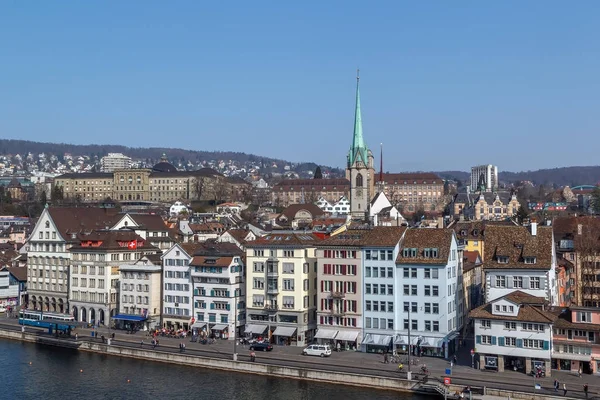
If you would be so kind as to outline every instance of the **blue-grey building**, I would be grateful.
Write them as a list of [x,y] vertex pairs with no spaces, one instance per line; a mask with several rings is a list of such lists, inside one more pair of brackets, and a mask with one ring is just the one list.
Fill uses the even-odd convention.
[[447,358],[455,352],[461,327],[464,322],[464,307],[462,281],[462,249],[458,244],[454,231],[450,229],[441,229],[422,228],[407,230],[400,243],[396,259],[395,282],[395,289],[394,348],[399,353],[410,351],[414,354]]

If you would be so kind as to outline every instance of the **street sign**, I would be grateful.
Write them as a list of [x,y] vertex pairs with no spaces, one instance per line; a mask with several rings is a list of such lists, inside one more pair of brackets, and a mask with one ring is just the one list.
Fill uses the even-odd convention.
[[444,385],[450,385],[451,383],[451,378],[449,377],[444,377]]
[[445,374],[447,375],[451,375],[452,371],[452,370],[448,368],[446,369],[445,370]]

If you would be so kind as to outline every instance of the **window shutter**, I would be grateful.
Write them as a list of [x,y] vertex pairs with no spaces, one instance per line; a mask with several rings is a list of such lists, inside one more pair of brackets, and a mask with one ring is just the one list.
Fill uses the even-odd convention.
[[516,339],[516,345],[518,348],[522,348],[523,346],[523,339]]
[[229,312],[230,308],[230,306],[231,305],[227,304],[226,308]]
[[324,281],[321,281],[321,292],[324,292]]
[[505,338],[503,337],[498,337],[498,345],[501,346],[505,346]]
[[497,341],[496,342],[496,338],[497,337],[493,336],[491,338],[491,343],[492,345],[496,345]]
[[529,277],[524,277],[523,280],[523,289],[529,289],[530,287],[529,281]]
[[210,305],[210,309],[214,309],[215,307],[214,303],[211,303]]
[[215,293],[214,290],[210,290],[212,291],[209,293],[211,293],[211,297],[214,297]]
[[513,288],[513,276],[506,276],[506,287],[509,288]]
[[544,341],[543,344],[543,349],[545,350],[549,350],[549,341]]
[[481,335],[476,335],[476,344],[481,344]]
[[347,312],[347,301],[343,300],[342,299],[343,303],[343,308],[344,312]]

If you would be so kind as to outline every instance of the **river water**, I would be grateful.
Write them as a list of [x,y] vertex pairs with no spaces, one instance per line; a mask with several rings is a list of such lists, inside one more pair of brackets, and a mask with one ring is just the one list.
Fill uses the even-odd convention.
[[229,400],[233,399],[252,400],[364,400],[368,399],[395,400],[423,400],[428,397],[364,388],[332,385],[310,382],[204,369],[101,355],[73,350],[0,339],[0,365],[3,371],[0,399],[90,400],[95,399],[109,400],[116,399],[176,399],[180,400],[191,399]]

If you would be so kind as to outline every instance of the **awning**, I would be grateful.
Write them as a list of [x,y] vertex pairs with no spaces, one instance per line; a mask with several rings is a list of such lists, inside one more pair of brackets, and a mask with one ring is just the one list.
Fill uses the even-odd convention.
[[196,323],[192,324],[191,329],[200,329],[204,328],[207,324],[206,322],[194,322]]
[[277,327],[272,335],[279,336],[289,337],[293,336],[296,331],[296,327]]
[[114,316],[111,318],[117,320],[136,321],[145,321],[147,318],[143,316],[139,315],[132,315],[118,314]]
[[261,335],[259,334],[264,334],[265,330],[266,332],[267,326],[265,325],[257,325],[249,324],[251,325],[246,325],[245,329],[245,333],[256,334]]
[[389,346],[392,339],[392,336],[385,335],[371,334],[367,334],[361,343],[364,344],[379,346],[383,346],[387,347]]
[[212,325],[211,330],[216,331],[222,331],[228,327],[228,325],[226,324],[217,324],[213,326]]
[[407,345],[408,343],[408,336],[396,335],[394,339],[394,344],[397,345]]
[[343,341],[349,341],[351,342],[356,341],[357,337],[359,333],[358,331],[340,330],[338,334],[335,338],[336,340]]
[[336,330],[319,328],[314,338],[327,339],[334,339],[338,333],[338,331]]

